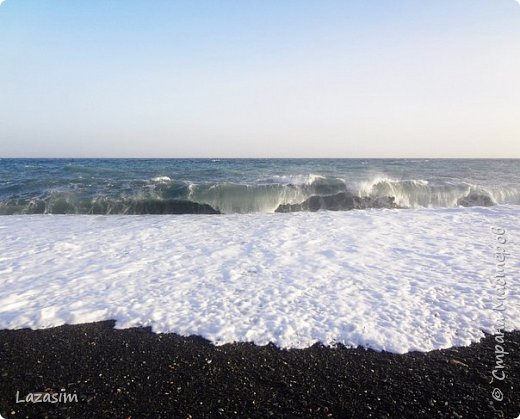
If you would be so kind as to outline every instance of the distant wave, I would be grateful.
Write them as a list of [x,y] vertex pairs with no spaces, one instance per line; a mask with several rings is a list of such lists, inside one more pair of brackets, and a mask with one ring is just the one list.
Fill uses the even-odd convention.
[[399,180],[380,176],[367,181],[349,182],[344,179],[313,174],[305,175],[275,176],[260,178],[255,182],[249,183],[228,182],[198,183],[176,180],[164,175],[154,177],[135,185],[119,185],[100,192],[85,191],[80,188],[50,190],[33,194],[36,196],[20,196],[16,185],[5,185],[2,192],[10,197],[0,199],[0,214],[188,214],[204,214],[335,210],[335,211],[374,208],[394,208],[398,209],[428,207],[483,206],[501,204],[520,204],[520,192],[518,188],[507,186],[486,187],[462,182],[454,183],[434,184],[424,179],[411,179]]

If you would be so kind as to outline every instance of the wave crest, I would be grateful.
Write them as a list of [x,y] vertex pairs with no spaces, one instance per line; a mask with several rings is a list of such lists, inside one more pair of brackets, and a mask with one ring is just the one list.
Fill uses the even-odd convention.
[[157,176],[138,184],[94,192],[87,189],[51,190],[37,196],[23,195],[18,189],[10,187],[3,192],[12,197],[0,200],[0,214],[39,214],[44,213],[63,214],[170,214],[193,213],[197,214],[306,211],[329,210],[343,210],[373,208],[408,208],[431,207],[482,206],[500,204],[520,204],[520,190],[514,186],[484,186],[465,183],[436,183],[423,179],[411,179],[399,180],[381,176],[368,181],[355,182],[334,177],[309,174],[308,175],[274,176],[248,184],[224,182],[216,183],[191,183],[187,181],[173,180],[167,176]]
[[397,180],[383,177],[379,177],[369,182],[361,182],[358,191],[358,195],[374,198],[379,198],[391,196],[395,198],[396,205],[403,208],[438,207],[475,206],[488,206],[498,204],[520,204],[520,190],[510,187],[486,187],[464,183],[457,183],[435,184],[423,179]]

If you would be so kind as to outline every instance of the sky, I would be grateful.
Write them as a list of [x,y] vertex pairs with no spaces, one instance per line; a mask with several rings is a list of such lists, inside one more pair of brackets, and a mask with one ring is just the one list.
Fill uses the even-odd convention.
[[0,157],[483,157],[520,157],[520,4],[514,0],[340,0],[155,1],[107,0],[73,1],[55,0],[0,0]]

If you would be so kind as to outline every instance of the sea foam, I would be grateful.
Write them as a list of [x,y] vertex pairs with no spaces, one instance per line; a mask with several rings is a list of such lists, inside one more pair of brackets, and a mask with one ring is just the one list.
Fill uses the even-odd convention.
[[[115,319],[118,327],[151,326],[155,332],[174,332],[184,335],[200,335],[217,344],[239,341],[250,341],[261,345],[272,342],[281,347],[304,348],[318,341],[328,345],[339,343],[401,353],[416,350],[422,351],[469,344],[483,338],[483,332],[494,333],[498,314],[492,307],[498,295],[492,280],[495,267],[493,226],[505,229],[509,254],[518,255],[520,207],[515,206],[496,206],[487,208],[380,210],[279,214],[143,216],[35,215],[0,217],[0,328],[44,328],[65,324]],[[520,295],[512,280],[520,270],[518,257],[510,257],[505,268],[509,285],[505,301],[507,330],[520,329]]]

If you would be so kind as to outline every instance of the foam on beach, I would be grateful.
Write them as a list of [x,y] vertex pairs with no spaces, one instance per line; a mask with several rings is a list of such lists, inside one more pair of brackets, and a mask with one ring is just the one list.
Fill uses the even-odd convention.
[[32,215],[0,217],[0,328],[40,328],[112,319],[117,320],[116,327],[151,326],[155,332],[174,332],[184,335],[200,335],[217,344],[239,341],[250,341],[262,345],[271,342],[281,347],[303,348],[318,342],[328,345],[338,343],[400,353],[466,345],[480,340],[486,333],[496,333],[500,313],[492,309],[499,296],[494,279],[496,238],[490,227],[506,229],[508,251],[511,255],[504,264],[507,277],[505,308],[506,330],[520,329],[520,292],[514,281],[519,271],[518,246],[520,209],[517,205],[443,209],[383,210],[278,214],[147,216]]

